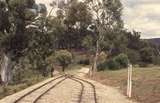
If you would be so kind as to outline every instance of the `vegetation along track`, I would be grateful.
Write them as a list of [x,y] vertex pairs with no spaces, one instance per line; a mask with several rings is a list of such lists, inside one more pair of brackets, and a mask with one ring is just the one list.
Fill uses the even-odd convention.
[[[98,103],[96,93],[96,89],[94,85],[90,82],[86,80],[76,77],[71,75],[70,77],[69,75],[69,79],[70,79],[76,82],[80,83],[81,87],[81,89],[77,103],[89,103],[87,102],[94,103]],[[88,85],[92,88],[87,88],[89,87],[86,85]],[[89,100],[84,100],[87,98]],[[86,91],[89,90],[91,91]]]
[[[50,88],[47,89],[47,90],[45,90],[45,92],[43,92],[42,94],[38,96],[37,98],[34,98],[34,101],[30,103],[37,103],[38,99],[40,99],[45,94],[59,84],[67,78],[67,75],[62,75],[62,76],[57,77],[57,78],[53,79],[48,82],[32,90],[29,92],[20,97],[22,96],[16,100],[13,103],[20,103],[23,102],[24,98],[26,98],[27,96],[30,96],[32,93],[36,92],[37,90],[39,90],[45,87],[45,86],[47,86],[53,82],[59,79],[61,79],[60,81],[56,82],[54,85],[51,86]],[[61,79],[62,77],[63,79]],[[64,78],[64,77],[66,77]],[[32,98],[33,98],[33,97]]]

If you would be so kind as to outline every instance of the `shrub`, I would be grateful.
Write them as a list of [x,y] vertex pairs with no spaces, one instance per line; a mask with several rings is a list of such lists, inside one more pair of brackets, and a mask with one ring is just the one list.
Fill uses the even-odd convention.
[[127,54],[128,58],[132,64],[136,64],[140,62],[141,58],[139,51],[130,49],[127,49]]
[[105,52],[101,52],[99,55],[98,59],[98,63],[104,63],[105,62],[107,58],[107,54]]
[[153,63],[156,65],[160,65],[160,56],[154,56],[153,59]]
[[149,48],[145,47],[147,48],[143,48],[140,50],[141,60],[141,61],[148,64],[153,63],[153,52],[152,48]]
[[127,55],[126,55],[122,53],[123,54],[120,54],[114,58],[117,63],[119,63],[120,67],[118,68],[126,68],[128,65],[129,61]]
[[113,59],[110,59],[106,61],[103,63],[98,64],[97,69],[98,67],[98,71],[107,70],[105,69],[113,70],[120,69],[120,64],[116,61],[115,61],[114,57]]
[[97,68],[98,70],[99,71],[100,71],[104,70],[108,68],[107,65],[107,54],[105,52],[101,52],[99,55]]
[[119,55],[111,59],[107,60],[104,62],[99,64],[98,67],[97,67],[99,71],[107,69],[111,70],[115,70],[123,68],[126,68],[128,65],[129,61],[127,55],[123,54],[119,54]]
[[63,71],[65,71],[65,68],[71,63],[72,59],[72,55],[69,51],[65,50],[59,50],[61,51],[57,51],[55,56],[56,60],[62,67]]
[[99,63],[97,66],[98,71],[102,71],[106,69],[108,69],[107,64],[107,62],[102,62],[104,63]]
[[115,70],[120,69],[120,65],[115,59],[111,59],[107,62],[107,66],[109,70]]
[[20,67],[20,64],[19,64],[15,65],[15,66],[12,72],[13,72],[13,81],[14,83],[18,83],[22,82],[23,78],[25,78],[25,74],[28,73],[28,72],[23,69],[21,65]]
[[79,64],[84,65],[89,65],[90,64],[90,60],[86,58],[87,59],[83,59],[79,61]]
[[3,86],[2,89],[2,93],[5,94],[8,92],[8,88],[5,86]]
[[91,64],[90,63],[90,57],[88,55],[82,54],[74,54],[74,61],[73,59],[74,64],[87,65]]

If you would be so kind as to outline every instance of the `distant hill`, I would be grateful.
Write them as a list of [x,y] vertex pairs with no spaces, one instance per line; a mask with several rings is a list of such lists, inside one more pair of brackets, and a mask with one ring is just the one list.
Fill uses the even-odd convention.
[[151,39],[147,39],[152,43],[160,46],[160,38],[155,38]]

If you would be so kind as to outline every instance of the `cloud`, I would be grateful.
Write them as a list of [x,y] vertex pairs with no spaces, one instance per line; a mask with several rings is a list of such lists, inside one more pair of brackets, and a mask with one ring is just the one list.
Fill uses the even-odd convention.
[[160,6],[160,0],[122,0],[122,1],[124,5],[123,18],[125,23],[125,27],[131,29],[135,29],[141,32],[142,32],[141,38],[155,38],[160,37]]

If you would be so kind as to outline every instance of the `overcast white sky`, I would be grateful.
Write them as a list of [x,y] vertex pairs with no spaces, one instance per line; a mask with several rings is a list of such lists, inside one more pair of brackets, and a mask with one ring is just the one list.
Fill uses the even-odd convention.
[[[123,18],[125,23],[125,27],[131,30],[134,29],[138,30],[138,31],[142,32],[141,38],[155,38],[160,37],[160,0],[122,0],[123,6],[124,4]],[[49,3],[53,1],[54,0],[36,0],[38,4],[39,3],[43,3],[46,4],[46,5],[50,10]]]

